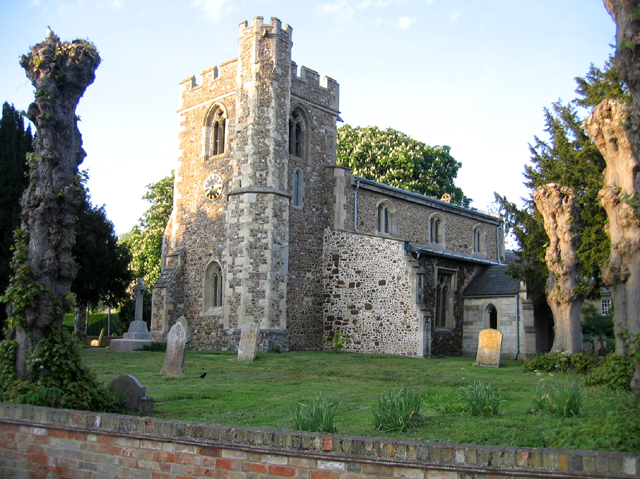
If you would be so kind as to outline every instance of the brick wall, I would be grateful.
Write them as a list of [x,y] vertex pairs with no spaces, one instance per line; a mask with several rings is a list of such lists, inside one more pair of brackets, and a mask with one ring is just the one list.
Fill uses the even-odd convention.
[[408,478],[413,479],[486,479],[549,477],[560,478],[633,478],[640,472],[640,456],[625,453],[463,445],[381,439],[266,429],[236,427],[34,407],[0,403],[0,477],[37,479],[49,477],[83,479],[144,478],[160,479],[213,478],[239,479],[281,477],[320,479]]

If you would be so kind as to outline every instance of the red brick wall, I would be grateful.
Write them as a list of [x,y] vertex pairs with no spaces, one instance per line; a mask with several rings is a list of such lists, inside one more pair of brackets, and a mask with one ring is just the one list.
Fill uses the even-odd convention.
[[316,479],[406,478],[411,479],[485,479],[550,477],[559,478],[636,478],[640,469],[640,456],[620,453],[463,445],[389,440],[266,429],[246,428],[52,409],[0,403],[0,478],[48,478],[99,479],[126,478],[177,479],[193,478],[258,479],[285,477]]

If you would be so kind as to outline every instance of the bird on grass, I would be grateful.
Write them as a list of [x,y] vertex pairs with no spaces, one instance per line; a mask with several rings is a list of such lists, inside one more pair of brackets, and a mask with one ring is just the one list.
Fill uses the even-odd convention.
[[204,379],[207,373],[205,372],[203,373],[198,377]]

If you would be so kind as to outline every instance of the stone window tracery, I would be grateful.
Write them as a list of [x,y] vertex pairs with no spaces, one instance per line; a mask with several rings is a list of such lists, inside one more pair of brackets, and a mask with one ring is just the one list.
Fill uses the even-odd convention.
[[453,328],[453,311],[455,287],[455,272],[438,269],[436,273],[435,310],[435,326],[438,328]]
[[227,116],[225,111],[222,106],[215,104],[206,117],[205,132],[205,148],[206,156],[210,157],[223,154],[225,151]]
[[223,297],[223,279],[222,270],[220,264],[215,261],[211,261],[207,266],[205,270],[203,308],[204,313],[212,313],[217,308],[222,307]]
[[484,230],[481,226],[476,226],[473,231],[473,253],[485,253],[485,238],[486,236]]
[[389,201],[385,200],[379,203],[377,207],[376,222],[376,232],[383,234],[390,235],[394,233],[395,221],[395,209]]
[[306,154],[308,138],[308,131],[306,121],[303,113],[300,107],[293,108],[293,110],[289,119],[289,154],[301,158],[306,158]]

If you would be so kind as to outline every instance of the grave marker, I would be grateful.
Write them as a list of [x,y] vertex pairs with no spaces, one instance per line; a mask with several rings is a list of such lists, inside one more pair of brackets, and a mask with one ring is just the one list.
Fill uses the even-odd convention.
[[502,339],[502,333],[495,329],[485,329],[480,332],[477,353],[476,365],[492,367],[499,367],[500,363],[500,359]]
[[149,413],[153,410],[153,399],[146,396],[146,390],[136,378],[130,375],[120,375],[109,383],[108,383],[107,387],[116,392],[124,393],[124,405],[129,409],[139,411],[144,414]]
[[249,362],[254,361],[258,345],[259,326],[256,323],[245,327],[242,329],[240,341],[238,349],[238,355],[237,359],[240,361],[245,361]]
[[187,321],[183,315],[171,328],[167,336],[167,346],[164,364],[161,370],[161,374],[171,376],[179,376],[184,374],[184,366],[186,349],[186,345],[190,337],[190,332]]

